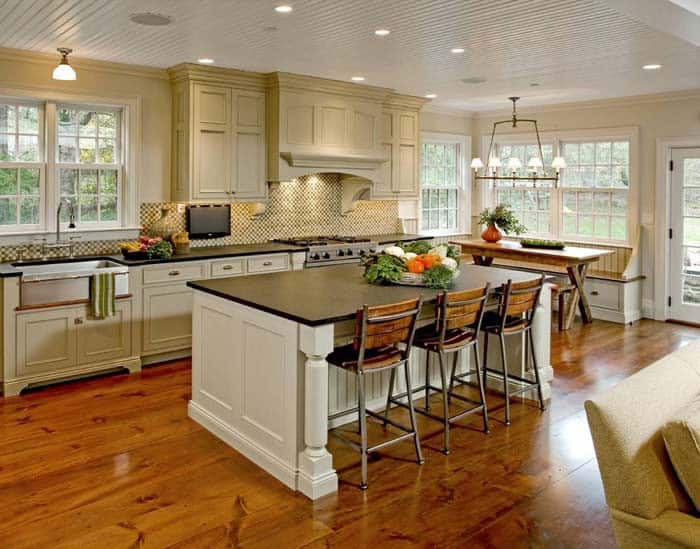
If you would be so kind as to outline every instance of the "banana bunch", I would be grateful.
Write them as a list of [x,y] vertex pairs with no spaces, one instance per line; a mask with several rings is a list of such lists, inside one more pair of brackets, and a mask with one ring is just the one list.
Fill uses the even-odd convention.
[[133,241],[131,242],[121,242],[118,244],[120,248],[123,252],[137,252],[142,251],[140,242]]

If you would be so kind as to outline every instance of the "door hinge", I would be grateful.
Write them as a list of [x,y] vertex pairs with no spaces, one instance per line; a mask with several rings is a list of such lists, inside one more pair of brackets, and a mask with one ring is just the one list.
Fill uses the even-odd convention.
[[668,306],[671,307],[672,303],[672,297],[670,296],[668,296]]
[[675,161],[671,160],[669,162],[669,171],[673,171],[674,169],[674,162]]
[[673,237],[673,229],[671,228],[669,228],[669,239],[672,239]]

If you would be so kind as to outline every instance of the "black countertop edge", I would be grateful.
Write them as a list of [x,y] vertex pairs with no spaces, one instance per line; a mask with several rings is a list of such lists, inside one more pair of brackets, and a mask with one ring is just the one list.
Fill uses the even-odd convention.
[[[357,317],[355,312],[350,314],[327,318],[316,321],[312,321],[305,318],[269,307],[253,301],[248,300],[209,288],[200,286],[196,281],[190,281],[185,284],[194,289],[226,300],[244,305],[273,315],[279,317],[311,327],[316,327],[335,323],[348,320],[353,320]],[[436,298],[424,299],[423,305],[436,302]]]

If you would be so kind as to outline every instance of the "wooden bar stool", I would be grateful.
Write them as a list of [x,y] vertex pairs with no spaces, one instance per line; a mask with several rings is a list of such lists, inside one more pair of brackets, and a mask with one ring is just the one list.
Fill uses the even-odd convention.
[[[391,370],[392,379],[397,368],[403,365],[407,386],[411,387],[410,369],[408,363],[413,340],[416,330],[416,321],[422,306],[422,296],[417,299],[386,305],[370,307],[366,305],[357,311],[355,337],[353,343],[335,349],[327,358],[328,363],[357,375],[358,408],[332,415],[329,419],[334,419],[357,411],[359,416],[360,432],[361,441],[360,445],[336,433],[332,434],[361,452],[362,480],[361,489],[367,489],[367,458],[369,453],[409,438],[413,438],[418,463],[422,465],[423,461],[411,394],[408,398],[408,405],[411,428],[390,420],[366,408],[365,399],[365,376]],[[404,431],[402,435],[369,447],[367,437],[367,414]]]
[[[510,280],[499,289],[499,303],[497,311],[488,311],[484,316],[481,328],[484,333],[484,351],[483,355],[484,367],[484,386],[486,382],[486,377],[488,372],[501,374],[504,385],[506,418],[505,424],[510,426],[510,397],[536,388],[541,410],[545,410],[541,381],[537,365],[532,329],[532,322],[539,300],[545,279],[544,275],[540,278],[533,281],[514,283]],[[527,370],[529,346],[535,378],[535,382],[521,377],[509,374],[507,366],[505,336],[525,334],[524,348],[526,365]],[[488,354],[488,340],[491,335],[499,336],[503,371],[502,372],[487,368]],[[510,378],[520,382],[524,386],[511,393],[509,386]]]
[[[417,330],[413,345],[426,350],[426,386],[410,390],[403,394],[392,397],[394,382],[394,372],[392,372],[389,384],[389,393],[385,417],[391,403],[401,406],[407,406],[398,399],[415,392],[425,390],[426,402],[424,410],[417,407],[416,411],[444,424],[444,454],[450,454],[450,424],[472,413],[483,412],[484,432],[489,433],[488,415],[478,350],[478,336],[488,295],[489,284],[484,287],[471,290],[438,294],[436,309],[436,317],[434,323]],[[454,382],[457,377],[461,379],[470,375],[476,375],[480,393],[480,401],[475,401],[453,392]],[[459,352],[471,347],[474,351],[475,369],[455,377]],[[430,352],[438,355],[442,387],[438,389],[430,384]],[[430,412],[429,398],[431,390],[442,394],[443,406],[443,415],[439,416]],[[449,415],[449,405],[453,398],[474,405],[451,416]],[[451,352],[454,356],[452,368],[448,383],[446,359]]]

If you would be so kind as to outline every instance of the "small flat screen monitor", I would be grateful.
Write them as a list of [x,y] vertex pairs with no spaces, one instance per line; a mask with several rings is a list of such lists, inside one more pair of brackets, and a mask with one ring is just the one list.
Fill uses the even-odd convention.
[[225,237],[231,235],[230,205],[215,205],[187,206],[187,230],[191,239],[204,239]]

